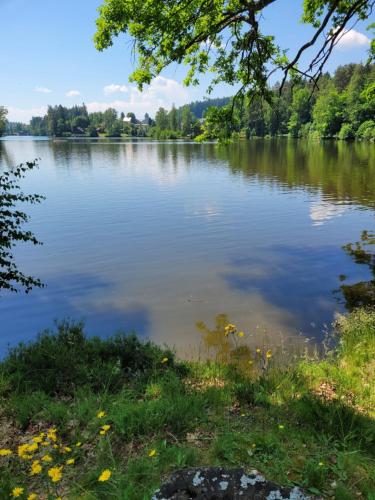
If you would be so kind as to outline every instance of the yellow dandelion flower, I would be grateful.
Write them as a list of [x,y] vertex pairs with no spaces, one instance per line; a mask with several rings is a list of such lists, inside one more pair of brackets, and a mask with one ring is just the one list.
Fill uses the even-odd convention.
[[18,445],[18,455],[21,459],[26,460],[32,459],[32,456],[27,453],[29,450],[29,446],[28,444]]
[[39,460],[37,460],[32,463],[31,470],[30,474],[32,475],[36,475],[41,473],[42,471],[42,466],[40,464]]
[[243,331],[239,331],[241,332],[238,332],[238,337],[242,338],[243,336],[244,338],[244,334],[245,335]]
[[266,358],[269,359],[272,357],[272,352],[271,350],[267,350],[266,354]]
[[69,459],[66,461],[67,466],[68,465],[74,465],[75,461],[75,459],[73,458]]
[[103,482],[108,481],[110,478],[112,473],[111,472],[109,469],[104,469],[106,470],[103,470],[98,479],[98,481]]
[[260,354],[261,353],[261,349],[259,348],[257,348],[256,351],[257,354]]
[[50,446],[51,443],[47,441],[44,441],[40,444],[45,447]]
[[34,442],[33,444],[28,445],[28,450],[29,452],[33,452],[38,450],[38,443]]
[[54,442],[57,441],[57,435],[56,437],[57,430],[54,428],[52,428],[48,430],[47,437],[50,440]]
[[72,449],[70,447],[66,446],[65,448],[64,446],[64,451],[68,453],[72,451]]
[[12,454],[12,451],[9,449],[0,449],[0,456],[8,456]]
[[33,438],[34,443],[37,443],[38,444],[42,442],[43,441],[43,437],[41,436],[37,436]]
[[81,442],[77,442],[75,446],[78,447],[79,447],[83,444]]
[[37,500],[38,496],[36,495],[38,494],[32,493],[28,495],[27,500]]
[[97,418],[100,419],[105,417],[106,416],[106,412],[102,410],[97,413]]
[[54,444],[53,447],[53,449],[57,449],[60,447],[56,444]]
[[60,481],[62,477],[62,471],[63,467],[61,466],[59,467],[54,467],[48,470],[48,475],[54,483]]
[[148,454],[149,457],[155,457],[157,455],[157,451],[156,449],[152,449]]
[[168,357],[164,357],[161,362],[164,364],[168,362]]
[[22,487],[15,487],[12,491],[12,497],[17,498],[15,497],[20,497],[23,493],[24,492],[24,488]]
[[52,462],[52,457],[49,455],[45,455],[40,459],[44,462]]

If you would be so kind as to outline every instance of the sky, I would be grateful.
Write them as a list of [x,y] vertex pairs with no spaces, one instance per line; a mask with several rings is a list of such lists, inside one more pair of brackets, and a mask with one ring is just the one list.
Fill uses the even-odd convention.
[[[118,38],[112,47],[103,52],[98,52],[94,46],[95,21],[101,0],[65,0],[61,2],[54,0],[0,0],[0,105],[4,105],[9,111],[8,120],[26,122],[33,116],[42,116],[49,105],[61,104],[67,106],[85,103],[90,111],[100,111],[112,107],[126,113],[131,111],[141,118],[147,111],[152,117],[160,106],[170,108],[173,103],[177,106],[205,98],[208,79],[204,77],[198,87],[186,88],[182,84],[186,71],[186,66],[171,65],[141,93],[127,79],[135,67],[130,48],[129,40],[125,35]],[[297,48],[309,38],[313,32],[311,27],[300,23],[302,0],[279,0],[265,10],[261,24],[265,33],[274,34],[279,45],[290,49],[289,56],[295,54]],[[325,68],[331,72],[339,65],[366,60],[370,41],[370,33],[365,29],[375,18],[356,24],[355,28],[345,35]],[[235,89],[220,84],[213,93],[213,98],[232,95]]]

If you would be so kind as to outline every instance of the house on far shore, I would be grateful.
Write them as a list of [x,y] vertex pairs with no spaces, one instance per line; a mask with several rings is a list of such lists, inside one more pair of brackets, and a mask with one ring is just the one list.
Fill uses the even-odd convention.
[[126,115],[123,119],[123,122],[130,125],[132,124],[132,117],[128,117]]

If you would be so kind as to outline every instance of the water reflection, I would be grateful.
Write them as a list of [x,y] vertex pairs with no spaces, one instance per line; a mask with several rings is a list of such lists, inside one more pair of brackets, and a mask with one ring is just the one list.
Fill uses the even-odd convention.
[[[133,329],[157,342],[175,346],[180,353],[195,356],[201,337],[195,329],[196,320],[208,323],[220,312],[225,312],[244,331],[263,331],[276,346],[281,337],[288,340],[300,339],[300,333],[320,339],[324,328],[346,304],[338,302],[332,291],[340,287],[371,280],[371,268],[358,265],[342,251],[343,244],[358,239],[358,228],[372,228],[375,198],[375,146],[368,144],[321,143],[286,140],[251,141],[224,146],[191,143],[113,140],[104,139],[55,142],[43,140],[0,140],[0,167],[41,156],[40,168],[25,180],[25,191],[40,193],[48,197],[41,207],[30,207],[31,228],[45,244],[40,248],[19,247],[16,256],[25,271],[40,278],[49,286],[29,296],[8,297],[0,302],[1,344],[29,338],[65,315],[75,319],[86,318],[88,332],[105,335],[119,329],[129,332]],[[350,276],[350,281],[339,281],[338,274]]]

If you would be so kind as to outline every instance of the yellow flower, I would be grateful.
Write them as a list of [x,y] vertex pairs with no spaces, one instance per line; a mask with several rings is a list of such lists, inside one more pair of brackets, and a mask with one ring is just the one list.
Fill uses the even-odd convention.
[[42,457],[42,461],[45,462],[52,462],[52,457],[49,455],[45,455]]
[[42,436],[38,436],[33,438],[34,443],[41,443],[43,441],[43,437]]
[[15,487],[12,491],[12,496],[15,497],[19,497],[23,494],[24,490],[24,488],[20,487]]
[[321,467],[325,465],[324,464],[323,462],[319,462],[319,464],[317,464]]
[[72,451],[73,450],[69,447],[67,445],[64,449],[64,451],[68,453]]
[[224,331],[224,335],[227,336],[231,333],[235,333],[237,329],[235,325],[233,324],[228,324],[227,326],[226,324]]
[[266,354],[266,358],[269,359],[272,357],[272,352],[271,350],[267,350]]
[[261,353],[261,349],[259,348],[257,348],[256,351],[257,354],[260,354]]
[[63,467],[61,466],[59,467],[54,467],[48,470],[48,475],[54,483],[60,481],[62,477],[62,471]]
[[108,430],[110,429],[110,425],[106,424],[102,426],[101,427],[100,434],[103,435],[105,435]]
[[69,459],[66,461],[67,466],[68,465],[74,465],[75,461],[75,459],[73,458]]
[[156,449],[152,449],[149,453],[148,456],[151,457],[155,457],[157,455],[157,451]]
[[12,451],[9,449],[0,449],[0,456],[7,456],[12,454]]
[[101,410],[101,412],[100,410],[97,414],[97,418],[100,419],[105,417],[106,416],[106,412]]
[[278,428],[281,430],[285,429],[284,428],[284,425],[280,424],[279,426],[278,424]]
[[44,441],[40,444],[45,447],[46,447],[50,445],[50,442],[46,441]]
[[168,362],[168,358],[166,357],[164,357],[161,362],[164,364]]
[[81,442],[77,442],[75,446],[78,447],[80,447],[82,443]]
[[243,331],[239,331],[241,332],[238,332],[238,337],[242,337],[241,338],[245,336],[243,335],[245,335]]
[[18,454],[21,459],[27,460],[32,459],[32,456],[27,453],[29,450],[29,446],[28,444],[18,445]]
[[29,452],[33,452],[38,450],[38,443],[34,442],[33,444],[28,445],[28,450]]
[[53,447],[53,449],[57,449],[60,447],[56,444],[54,444]]
[[54,428],[52,428],[48,430],[47,437],[50,440],[55,442],[57,439],[57,435],[56,437],[57,430]]
[[250,365],[251,365],[255,362],[253,360],[249,360],[248,363]]
[[39,460],[35,460],[32,464],[31,469],[31,475],[35,475],[39,474],[42,470],[42,466],[40,464]]
[[103,470],[98,479],[98,481],[103,482],[104,482],[110,479],[112,473],[111,472],[109,469],[105,469],[107,470]]
[[37,500],[38,496],[36,495],[38,494],[32,493],[28,495],[27,500]]

